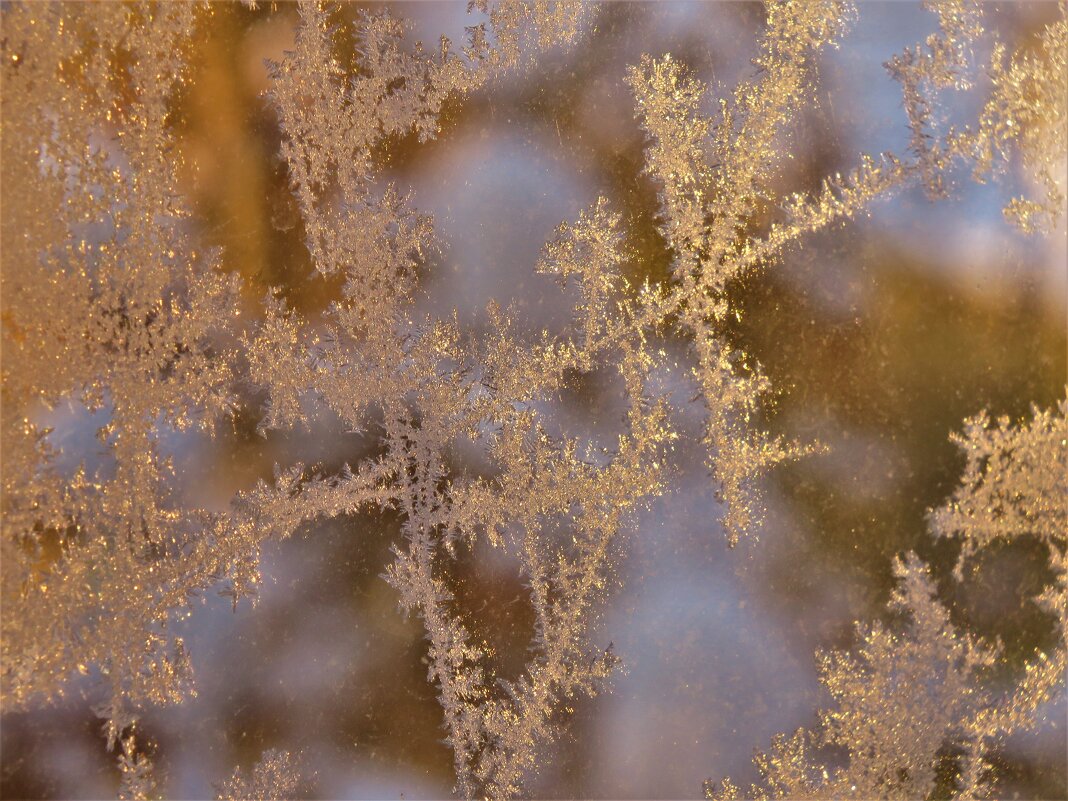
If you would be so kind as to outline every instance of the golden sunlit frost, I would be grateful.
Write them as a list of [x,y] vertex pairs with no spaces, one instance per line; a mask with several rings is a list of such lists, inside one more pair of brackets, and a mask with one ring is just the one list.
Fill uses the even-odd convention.
[[[109,750],[118,750],[122,797],[147,798],[158,792],[147,750],[138,747],[136,721],[148,706],[179,703],[195,694],[190,655],[173,629],[198,594],[216,588],[234,601],[256,597],[262,547],[326,520],[381,513],[401,520],[384,578],[425,631],[427,678],[438,694],[459,795],[500,798],[522,794],[575,695],[596,693],[618,660],[590,635],[635,515],[670,488],[679,412],[656,382],[664,357],[653,341],[670,331],[690,346],[709,474],[724,508],[718,523],[730,545],[757,530],[762,514],[759,486],[770,468],[820,446],[787,442],[767,432],[764,417],[776,389],[756,360],[733,345],[727,331],[738,280],[777,263],[787,248],[853,217],[879,198],[915,183],[941,197],[951,169],[964,163],[979,177],[1016,158],[1038,178],[1044,197],[1011,201],[1006,212],[1027,231],[1054,221],[1063,201],[1054,173],[1064,154],[1066,24],[1063,17],[1040,33],[1035,47],[1009,56],[999,44],[990,71],[993,88],[973,126],[941,131],[931,121],[939,93],[973,87],[972,45],[984,34],[979,7],[962,1],[931,5],[940,30],[886,65],[902,87],[911,136],[909,153],[866,156],[810,193],[786,193],[779,181],[801,113],[817,100],[819,58],[846,36],[858,10],[846,2],[769,2],[752,69],[733,89],[707,85],[676,57],[645,55],[625,73],[645,139],[645,170],[658,188],[658,228],[670,252],[670,275],[660,283],[631,286],[626,217],[602,196],[560,227],[530,271],[556,276],[579,296],[565,331],[520,334],[519,308],[490,305],[482,332],[417,311],[422,269],[442,243],[407,191],[384,179],[380,151],[408,136],[422,145],[442,134],[442,111],[557,47],[581,47],[590,5],[547,0],[472,3],[487,20],[468,27],[464,44],[411,45],[408,25],[393,11],[359,12],[350,19],[321,2],[301,2],[293,49],[270,64],[266,103],[279,122],[280,149],[314,273],[306,283],[338,281],[337,299],[319,315],[304,314],[273,292],[253,319],[241,315],[239,281],[221,271],[227,257],[196,242],[180,192],[172,103],[190,81],[186,56],[213,10],[189,4],[12,6],[3,10],[3,180],[20,194],[3,209],[3,697],[6,711],[57,701],[79,677],[92,676]],[[945,778],[934,758],[947,743],[958,748],[952,790],[967,795],[989,782],[985,753],[1006,733],[1032,724],[1042,704],[1062,688],[1065,592],[1064,409],[1018,428],[976,417],[960,440],[969,460],[961,490],[932,517],[932,534],[962,541],[961,564],[996,539],[1032,535],[1046,545],[1055,579],[1039,602],[1060,616],[1060,650],[1036,656],[1007,694],[979,686],[999,651],[954,627],[925,565],[912,555],[897,560],[890,608],[905,624],[860,626],[856,651],[820,657],[822,677],[837,706],[822,718],[821,734],[780,737],[759,763],[768,783],[758,797],[915,797]],[[279,464],[272,480],[235,494],[223,512],[193,506],[174,489],[175,470],[161,443],[170,432],[230,426],[256,391],[259,431],[300,429],[320,409],[375,441],[372,454],[338,470]],[[534,623],[521,671],[506,673],[457,597],[457,574],[483,543],[510,554],[521,570]],[[576,376],[616,375],[622,419],[610,442],[592,443],[554,428],[550,405]],[[98,435],[109,469],[84,465],[65,474],[41,414],[72,401],[101,416]],[[291,795],[298,785],[297,758],[272,750],[218,787],[220,799]],[[450,470],[449,455],[459,442],[474,446],[490,468],[470,475]],[[849,769],[831,772],[811,756],[814,738],[849,752]]]
[[[904,625],[858,624],[855,649],[818,655],[821,680],[835,704],[820,715],[819,730],[775,738],[772,752],[756,758],[765,783],[745,795],[754,798],[980,798],[998,792],[993,758],[1008,735],[1032,729],[1044,722],[1044,706],[1064,692],[1064,678],[1068,663],[1068,571],[1068,400],[1057,411],[1034,410],[1032,420],[1013,426],[1006,417],[993,426],[984,414],[967,421],[963,435],[954,436],[968,458],[961,484],[948,503],[930,516],[933,536],[959,538],[962,547],[955,574],[959,581],[969,560],[993,543],[1033,537],[1045,546],[1053,580],[1035,600],[1055,622],[1054,647],[1049,654],[1037,649],[1007,685],[992,678],[1002,650],[999,643],[978,640],[952,623],[927,566],[912,552],[894,562],[896,585],[887,607]],[[728,780],[705,785],[709,799],[741,798],[740,788]],[[848,765],[837,769],[813,751],[830,746],[848,753]]]

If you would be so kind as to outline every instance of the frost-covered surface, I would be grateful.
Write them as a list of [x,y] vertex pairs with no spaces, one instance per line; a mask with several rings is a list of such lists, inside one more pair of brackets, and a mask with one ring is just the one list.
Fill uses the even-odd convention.
[[[222,251],[199,242],[192,208],[182,197],[175,99],[195,91],[189,59],[217,11],[194,5],[16,5],[3,11],[3,700],[5,713],[44,707],[72,694],[87,695],[119,764],[121,797],[150,798],[160,786],[137,722],[152,709],[189,702],[198,686],[182,627],[197,596],[221,591],[236,607],[257,597],[264,547],[319,528],[376,519],[397,526],[384,576],[404,617],[422,626],[427,687],[436,697],[459,796],[509,797],[528,790],[581,697],[600,692],[621,661],[597,626],[640,514],[680,487],[678,451],[698,412],[702,455],[722,516],[705,524],[732,546],[754,536],[766,511],[762,487],[771,468],[813,459],[826,445],[772,432],[774,382],[732,332],[741,318],[741,288],[815,237],[837,231],[879,201],[918,186],[939,200],[963,168],[980,180],[1011,167],[1035,178],[1036,193],[1005,200],[1006,218],[1027,232],[1056,225],[1064,200],[1056,171],[1065,156],[1068,25],[1063,13],[1012,54],[983,28],[982,7],[963,2],[932,3],[932,34],[885,65],[901,86],[910,139],[900,154],[864,155],[805,190],[787,181],[801,118],[820,100],[820,59],[846,36],[859,11],[846,2],[771,2],[765,9],[751,62],[733,87],[716,86],[669,53],[645,53],[618,76],[631,94],[644,174],[658,194],[648,227],[666,258],[657,275],[634,248],[634,214],[603,194],[560,224],[525,272],[558,283],[571,308],[560,330],[538,330],[520,302],[488,303],[477,324],[421,301],[428,271],[447,243],[388,166],[391,149],[427,147],[443,133],[446,111],[514,74],[536,71],[544,53],[581,47],[596,29],[596,8],[567,1],[475,3],[463,43],[413,44],[401,9],[352,14],[313,2],[300,5],[291,48],[268,64],[264,105],[277,122],[279,157],[311,272],[254,301]],[[958,579],[973,555],[996,541],[1037,537],[1050,563],[1042,609],[1061,613],[1052,648],[1017,665],[1001,664],[998,647],[957,628],[918,556],[895,557],[890,611],[906,618],[900,633],[880,623],[859,627],[855,651],[821,657],[820,673],[835,702],[816,734],[782,738],[761,765],[772,797],[973,795],[992,785],[988,756],[1007,734],[1039,724],[1044,704],[1064,689],[1064,410],[1016,427],[973,419],[961,439],[969,457],[961,488],[931,519],[931,534],[963,542]],[[185,492],[179,432],[218,436],[249,420],[264,438],[286,431],[295,442],[268,480],[243,488],[216,509]],[[521,574],[530,631],[504,655],[466,600],[465,575],[505,559]],[[216,785],[221,798],[284,796],[303,791],[298,755],[275,749]],[[49,422],[64,405],[87,409],[100,450],[76,467]],[[612,421],[578,426],[560,400],[585,380],[610,387]],[[354,460],[298,444],[324,418],[363,443]],[[946,94],[978,91],[974,119],[949,125],[938,110]],[[848,765],[828,768],[805,753],[812,739],[848,752]],[[334,292],[331,303],[309,312],[291,299],[305,286]],[[983,79],[973,53],[984,41],[994,52]],[[681,362],[689,375],[673,385],[663,373]],[[994,667],[1003,668],[993,689],[980,686]]]
[[[759,798],[871,798],[986,797],[996,793],[998,776],[991,757],[1009,734],[1039,726],[1048,703],[1063,694],[1068,658],[1065,643],[1068,603],[1068,400],[1055,411],[1034,410],[1034,419],[1015,427],[1005,417],[992,426],[984,414],[968,421],[964,434],[955,438],[968,458],[962,484],[947,504],[932,513],[931,526],[934,536],[959,539],[961,546],[955,572],[958,580],[982,548],[1023,538],[1038,539],[1050,566],[1050,584],[1035,601],[1055,624],[1052,652],[1036,650],[1013,673],[1007,687],[993,677],[1002,655],[998,642],[981,642],[953,625],[948,609],[940,602],[929,569],[913,552],[894,562],[896,584],[887,609],[902,620],[896,627],[878,623],[858,626],[856,651],[819,655],[821,678],[835,704],[821,715],[819,731],[777,736],[771,753],[757,758],[766,786],[752,788],[749,796]],[[846,766],[838,769],[811,755],[813,748],[835,747],[849,754]],[[709,782],[706,795],[721,800],[741,797],[740,789],[728,780],[720,788]]]

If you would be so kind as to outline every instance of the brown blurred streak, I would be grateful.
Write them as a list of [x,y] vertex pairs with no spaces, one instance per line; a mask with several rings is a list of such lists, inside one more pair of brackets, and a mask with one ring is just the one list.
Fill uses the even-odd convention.
[[305,280],[313,272],[283,159],[271,155],[277,153],[281,134],[265,93],[268,86],[264,59],[280,59],[284,51],[293,47],[296,7],[284,3],[275,11],[263,4],[255,12],[237,3],[213,7],[192,54],[189,88],[176,105],[177,136],[182,156],[181,191],[189,198],[204,241],[222,249],[224,270],[242,275],[247,310],[258,311],[261,299],[270,288],[281,287],[290,303],[302,310],[321,308],[331,289],[321,281]]

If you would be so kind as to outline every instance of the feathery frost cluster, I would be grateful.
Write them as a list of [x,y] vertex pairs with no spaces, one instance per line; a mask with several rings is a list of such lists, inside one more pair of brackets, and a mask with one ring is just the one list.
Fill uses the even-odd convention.
[[[443,104],[491,85],[504,72],[529,69],[545,49],[579,44],[593,9],[567,0],[480,0],[464,46],[409,47],[404,21],[390,12],[363,13],[352,27],[357,63],[338,58],[336,9],[302,2],[294,49],[270,68],[269,102],[282,131],[281,148],[317,278],[342,282],[340,297],[320,319],[305,319],[272,294],[255,320],[239,315],[239,280],[226,270],[226,253],[203,249],[188,231],[189,208],[179,194],[171,100],[190,81],[187,52],[212,9],[191,4],[17,5],[3,8],[3,563],[2,694],[5,711],[54,702],[82,675],[96,676],[108,749],[117,749],[124,798],[152,798],[157,782],[134,727],[148,705],[177,704],[196,692],[190,654],[172,630],[200,592],[255,599],[260,548],[317,521],[380,509],[404,521],[386,576],[402,607],[426,626],[428,680],[438,693],[459,796],[502,798],[520,794],[571,697],[596,691],[617,660],[589,638],[621,533],[642,505],[669,490],[675,409],[656,393],[657,336],[669,329],[691,342],[705,418],[708,468],[724,505],[723,531],[732,544],[754,529],[761,515],[757,480],[770,468],[816,447],[777,440],[762,429],[759,416],[771,383],[724,335],[734,279],[775,265],[786,248],[865,211],[873,200],[915,184],[940,197],[949,171],[964,166],[982,180],[1014,161],[1036,176],[1040,197],[1011,199],[1005,215],[1027,231],[1051,225],[1064,203],[1055,175],[1066,154],[1068,22],[1064,14],[1018,54],[994,44],[988,95],[972,125],[942,130],[935,123],[939,94],[975,85],[974,44],[985,36],[981,6],[960,0],[930,4],[938,31],[886,64],[901,85],[912,138],[908,153],[861,156],[853,172],[828,177],[814,194],[783,196],[775,189],[795,120],[816,91],[819,54],[844,36],[858,11],[845,1],[770,2],[751,74],[730,91],[702,83],[671,55],[645,56],[625,74],[647,142],[645,168],[659,186],[659,227],[674,259],[666,281],[630,286],[622,218],[604,198],[560,227],[533,268],[579,288],[568,331],[531,337],[518,333],[514,310],[491,307],[489,331],[476,337],[454,320],[421,317],[413,300],[426,254],[435,248],[435,227],[382,172],[374,151],[396,135],[436,138]],[[1016,427],[975,417],[959,440],[969,460],[961,488],[931,519],[931,534],[961,542],[960,572],[991,541],[1036,536],[1047,549],[1055,580],[1039,601],[1058,619],[1057,650],[1035,654],[1009,690],[987,685],[998,647],[955,629],[926,568],[913,554],[898,560],[892,607],[902,624],[860,626],[856,651],[820,656],[821,675],[835,702],[817,731],[781,737],[759,762],[766,779],[756,798],[974,796],[990,788],[988,754],[1006,733],[1035,724],[1041,704],[1064,688],[1066,409]],[[312,404],[376,439],[375,455],[328,476],[296,464],[278,465],[275,480],[235,496],[225,512],[191,507],[178,495],[161,440],[174,431],[223,427],[242,401],[238,386],[265,395],[262,430],[300,428]],[[525,670],[507,679],[454,603],[454,572],[480,538],[514,555],[522,565],[535,622]],[[604,449],[555,435],[542,406],[578,374],[618,370],[626,408],[623,434]],[[100,415],[101,463],[65,470],[41,412],[70,400]],[[300,766],[289,754],[268,752],[258,766],[218,784],[219,798],[285,797],[298,792]],[[459,442],[481,451],[491,468],[483,475],[451,475],[446,457]],[[848,764],[826,768],[818,752],[824,745],[845,748]],[[728,780],[710,797],[742,796]]]
[[[1046,550],[1053,581],[1035,601],[1055,621],[1057,646],[1051,653],[1035,651],[1008,690],[996,678],[1000,645],[979,640],[956,628],[939,599],[928,567],[912,552],[893,562],[897,585],[888,605],[901,625],[858,624],[855,652],[821,654],[818,659],[822,681],[836,705],[821,714],[819,731],[777,736],[771,753],[756,757],[766,785],[744,794],[730,781],[705,786],[709,799],[764,798],[989,798],[998,780],[989,757],[1006,735],[1038,725],[1042,706],[1063,692],[1068,660],[1065,644],[1068,609],[1068,400],[1055,411],[1034,410],[1032,421],[1017,427],[1004,417],[994,424],[983,414],[966,421],[964,434],[953,437],[967,456],[966,471],[950,501],[929,516],[932,537],[958,539],[961,547],[954,575],[960,581],[978,552],[994,543],[1034,537]],[[822,764],[817,751],[829,747],[848,753],[848,765],[838,768]]]

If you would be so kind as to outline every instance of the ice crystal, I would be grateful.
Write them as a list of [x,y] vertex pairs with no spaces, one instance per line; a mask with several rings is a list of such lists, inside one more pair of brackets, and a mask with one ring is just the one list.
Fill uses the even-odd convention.
[[1062,6],[1062,18],[1043,30],[1033,51],[1017,53],[1008,58],[1004,44],[995,46],[990,69],[994,90],[985,106],[975,129],[963,132],[953,146],[970,152],[975,161],[975,173],[980,177],[994,168],[998,161],[1007,161],[1014,147],[1018,149],[1023,164],[1044,191],[1044,196],[1034,199],[1014,197],[1005,208],[1006,217],[1024,231],[1051,229],[1063,213],[1064,188],[1060,180],[1068,153],[1068,101],[1062,88],[1068,80],[1068,23]]
[[[647,153],[647,169],[661,184],[662,233],[674,252],[675,285],[663,303],[692,332],[699,364],[695,371],[709,413],[706,438],[712,471],[727,506],[725,525],[730,543],[736,543],[760,514],[750,487],[754,478],[769,466],[798,454],[797,448],[764,436],[749,423],[770,386],[757,367],[725,343],[717,330],[730,311],[728,289],[730,281],[773,255],[745,231],[750,218],[769,201],[771,178],[784,156],[775,139],[790,123],[811,89],[812,55],[842,32],[851,11],[846,3],[769,4],[767,27],[755,65],[762,74],[758,80],[741,82],[730,101],[721,100],[719,119],[705,117],[700,109],[710,91],[668,55],[658,61],[645,56],[640,66],[631,68],[627,78],[636,95],[638,117],[651,140]],[[798,228],[782,239],[795,239],[808,231]]]
[[[659,188],[659,229],[671,253],[671,273],[661,283],[631,286],[624,216],[603,196],[559,229],[530,268],[578,288],[567,330],[531,337],[518,333],[517,311],[490,304],[482,333],[416,312],[420,271],[439,244],[432,220],[383,175],[380,150],[407,135],[423,143],[440,135],[443,107],[537,62],[540,53],[580,42],[589,7],[550,0],[481,0],[463,46],[408,44],[406,23],[389,10],[344,16],[320,2],[302,2],[292,51],[270,64],[267,103],[278,121],[284,163],[317,281],[343,285],[323,314],[304,316],[273,291],[252,321],[240,315],[239,281],[192,235],[179,184],[172,108],[190,78],[185,59],[198,25],[210,24],[211,8],[187,4],[10,6],[3,9],[3,177],[20,194],[3,211],[3,630],[0,686],[6,711],[56,701],[82,676],[94,676],[108,749],[117,750],[124,798],[149,798],[157,782],[133,735],[142,710],[194,695],[191,657],[174,629],[196,595],[215,588],[237,601],[256,595],[261,548],[318,521],[377,511],[399,515],[402,529],[384,578],[426,631],[428,678],[438,694],[460,795],[498,798],[521,793],[571,697],[597,692],[617,658],[589,636],[621,541],[637,510],[670,488],[668,460],[678,411],[656,391],[657,339],[670,327],[692,346],[710,474],[724,505],[722,528],[732,544],[758,527],[759,481],[769,468],[810,449],[770,435],[761,422],[773,387],[756,361],[733,345],[726,331],[737,280],[776,263],[786,248],[857,214],[876,198],[914,182],[943,195],[947,171],[964,161],[981,177],[1016,152],[1044,185],[1045,199],[1012,201],[1008,211],[1026,229],[1055,217],[1062,200],[1050,165],[1064,154],[1065,20],[1049,25],[1032,51],[994,55],[991,94],[974,126],[937,132],[930,113],[940,91],[968,87],[972,42],[983,35],[978,8],[962,1],[935,5],[941,31],[887,64],[901,84],[912,135],[910,156],[861,156],[852,173],[830,177],[812,194],[786,193],[779,179],[797,117],[815,95],[820,54],[843,38],[857,10],[845,2],[770,2],[752,73],[731,90],[708,86],[672,55],[645,56],[626,73],[646,145],[646,170]],[[911,556],[895,563],[900,585],[890,605],[909,620],[900,633],[880,624],[862,629],[857,653],[822,658],[823,677],[838,706],[824,717],[824,740],[850,750],[849,774],[812,769],[807,734],[783,739],[763,762],[772,795],[913,795],[936,779],[935,752],[948,742],[962,749],[960,787],[978,787],[986,744],[1023,725],[1054,689],[1065,655],[1038,658],[1008,701],[989,701],[972,686],[997,651],[954,630],[923,565]],[[1064,609],[1063,411],[1019,430],[978,419],[967,428],[968,471],[960,494],[933,518],[934,533],[963,540],[962,563],[993,538],[1036,534],[1048,548],[1058,578],[1042,603]],[[279,465],[272,480],[235,495],[224,512],[195,507],[177,491],[164,439],[173,431],[215,432],[254,391],[266,399],[260,432],[301,427],[314,406],[374,440],[373,455],[326,476],[301,464]],[[515,558],[526,582],[535,626],[522,670],[505,674],[455,597],[455,574],[483,542]],[[600,371],[618,373],[624,415],[614,441],[598,444],[556,431],[550,408],[570,380]],[[100,415],[101,458],[64,473],[45,412],[75,402]],[[238,770],[219,790],[219,798],[287,796],[298,787],[293,758],[269,751],[248,776]],[[460,442],[477,450],[491,469],[471,475],[450,470],[449,455]],[[909,705],[920,687],[937,715],[924,717]],[[1050,454],[1059,454],[1060,484],[1047,473]]]
[[284,751],[268,750],[246,776],[239,768],[235,769],[233,776],[216,788],[216,801],[271,801],[298,797],[301,779],[299,770],[292,755]]
[[[1039,725],[1044,704],[1063,694],[1068,657],[1066,618],[1068,582],[1065,569],[1068,535],[1068,400],[1057,412],[1036,410],[1030,423],[1013,427],[1005,417],[992,429],[985,414],[968,420],[959,441],[968,458],[961,484],[949,502],[931,515],[933,535],[961,539],[958,579],[968,559],[994,542],[1034,537],[1046,547],[1053,580],[1036,600],[1056,622],[1056,644],[1051,654],[1036,650],[1007,689],[993,683],[991,669],[999,661],[1000,645],[972,637],[951,623],[949,611],[940,601],[928,568],[913,552],[894,560],[896,583],[887,611],[905,619],[904,626],[858,624],[858,644],[854,651],[819,654],[820,679],[836,703],[821,715],[819,730],[775,738],[772,752],[756,758],[765,783],[743,795],[752,798],[985,798],[997,786],[991,756],[1007,735]],[[707,797],[719,799],[743,798],[742,790],[728,779],[718,786],[708,782]],[[839,768],[822,760],[817,749],[836,746],[848,753],[848,765]]]
[[119,801],[146,801],[158,797],[156,792],[157,788],[151,761],[147,755],[137,749],[135,736],[131,734],[122,740],[118,762],[121,775],[121,785],[118,795]]
[[[182,642],[166,629],[190,595],[216,583],[233,554],[228,545],[211,542],[203,513],[185,507],[172,495],[169,460],[159,447],[160,434],[173,429],[210,428],[229,404],[231,371],[224,341],[234,309],[236,284],[215,271],[213,255],[197,249],[182,225],[188,212],[176,194],[167,98],[184,80],[182,53],[198,12],[192,6],[21,7],[4,9],[4,181],[20,188],[19,204],[6,203],[3,217],[4,289],[3,442],[4,449],[3,694],[7,702],[20,705],[61,695],[71,678],[98,668],[110,689],[107,717],[115,722],[128,705],[177,702],[191,691],[189,663]],[[70,398],[108,414],[97,435],[114,466],[81,467],[70,477],[59,475],[37,409],[53,407]],[[121,726],[111,726],[108,743],[114,746]]]

